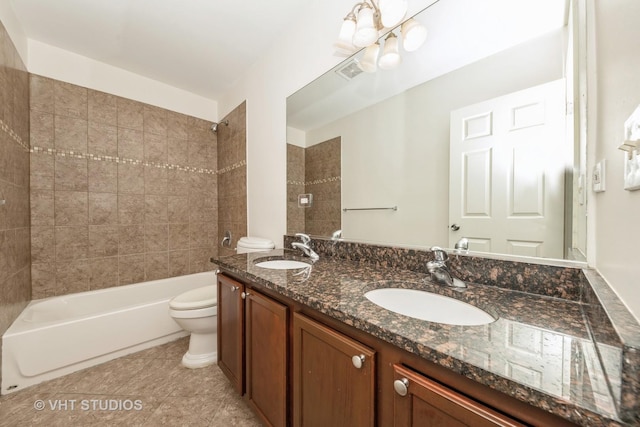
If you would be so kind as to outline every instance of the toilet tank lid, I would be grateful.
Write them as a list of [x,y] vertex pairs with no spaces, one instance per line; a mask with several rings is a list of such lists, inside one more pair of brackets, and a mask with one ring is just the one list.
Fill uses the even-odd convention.
[[217,289],[216,285],[210,285],[198,288],[182,293],[170,300],[169,305],[171,309],[181,310],[198,309],[208,307],[212,307],[217,305]]
[[275,246],[274,242],[270,240],[265,238],[255,237],[241,237],[238,242],[238,246],[246,248],[257,249],[273,249]]

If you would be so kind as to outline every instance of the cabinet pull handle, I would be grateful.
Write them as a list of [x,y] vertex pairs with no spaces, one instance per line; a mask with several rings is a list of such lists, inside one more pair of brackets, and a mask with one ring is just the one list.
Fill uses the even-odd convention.
[[365,355],[361,354],[359,355],[354,355],[352,358],[352,362],[355,368],[360,369],[361,369],[365,361]]
[[394,381],[394,388],[397,394],[401,396],[406,396],[408,392],[409,383],[408,379],[404,378],[397,380]]
[[244,299],[246,299],[247,296],[250,296],[250,293],[248,292],[242,292],[241,294],[241,298]]

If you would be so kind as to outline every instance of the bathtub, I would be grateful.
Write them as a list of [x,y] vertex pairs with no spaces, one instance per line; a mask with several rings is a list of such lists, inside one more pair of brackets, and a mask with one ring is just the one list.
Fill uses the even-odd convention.
[[169,315],[168,301],[176,295],[189,290],[216,283],[215,272],[206,272],[148,282],[31,301],[2,337],[2,381],[0,394],[5,394],[122,356],[174,340],[187,335]]

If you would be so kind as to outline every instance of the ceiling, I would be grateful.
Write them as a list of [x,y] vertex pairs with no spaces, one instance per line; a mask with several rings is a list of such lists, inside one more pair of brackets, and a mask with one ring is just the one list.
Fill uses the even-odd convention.
[[26,37],[168,84],[213,100],[224,94],[249,67],[260,59],[298,13],[307,6],[308,1],[293,0],[100,0],[9,0]]

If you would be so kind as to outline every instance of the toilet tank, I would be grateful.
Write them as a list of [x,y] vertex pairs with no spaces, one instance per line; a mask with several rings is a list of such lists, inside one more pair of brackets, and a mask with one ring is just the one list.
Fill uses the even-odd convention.
[[239,254],[253,252],[258,252],[267,251],[271,250],[275,248],[274,242],[268,239],[257,237],[241,237],[238,242],[237,247],[237,253]]

